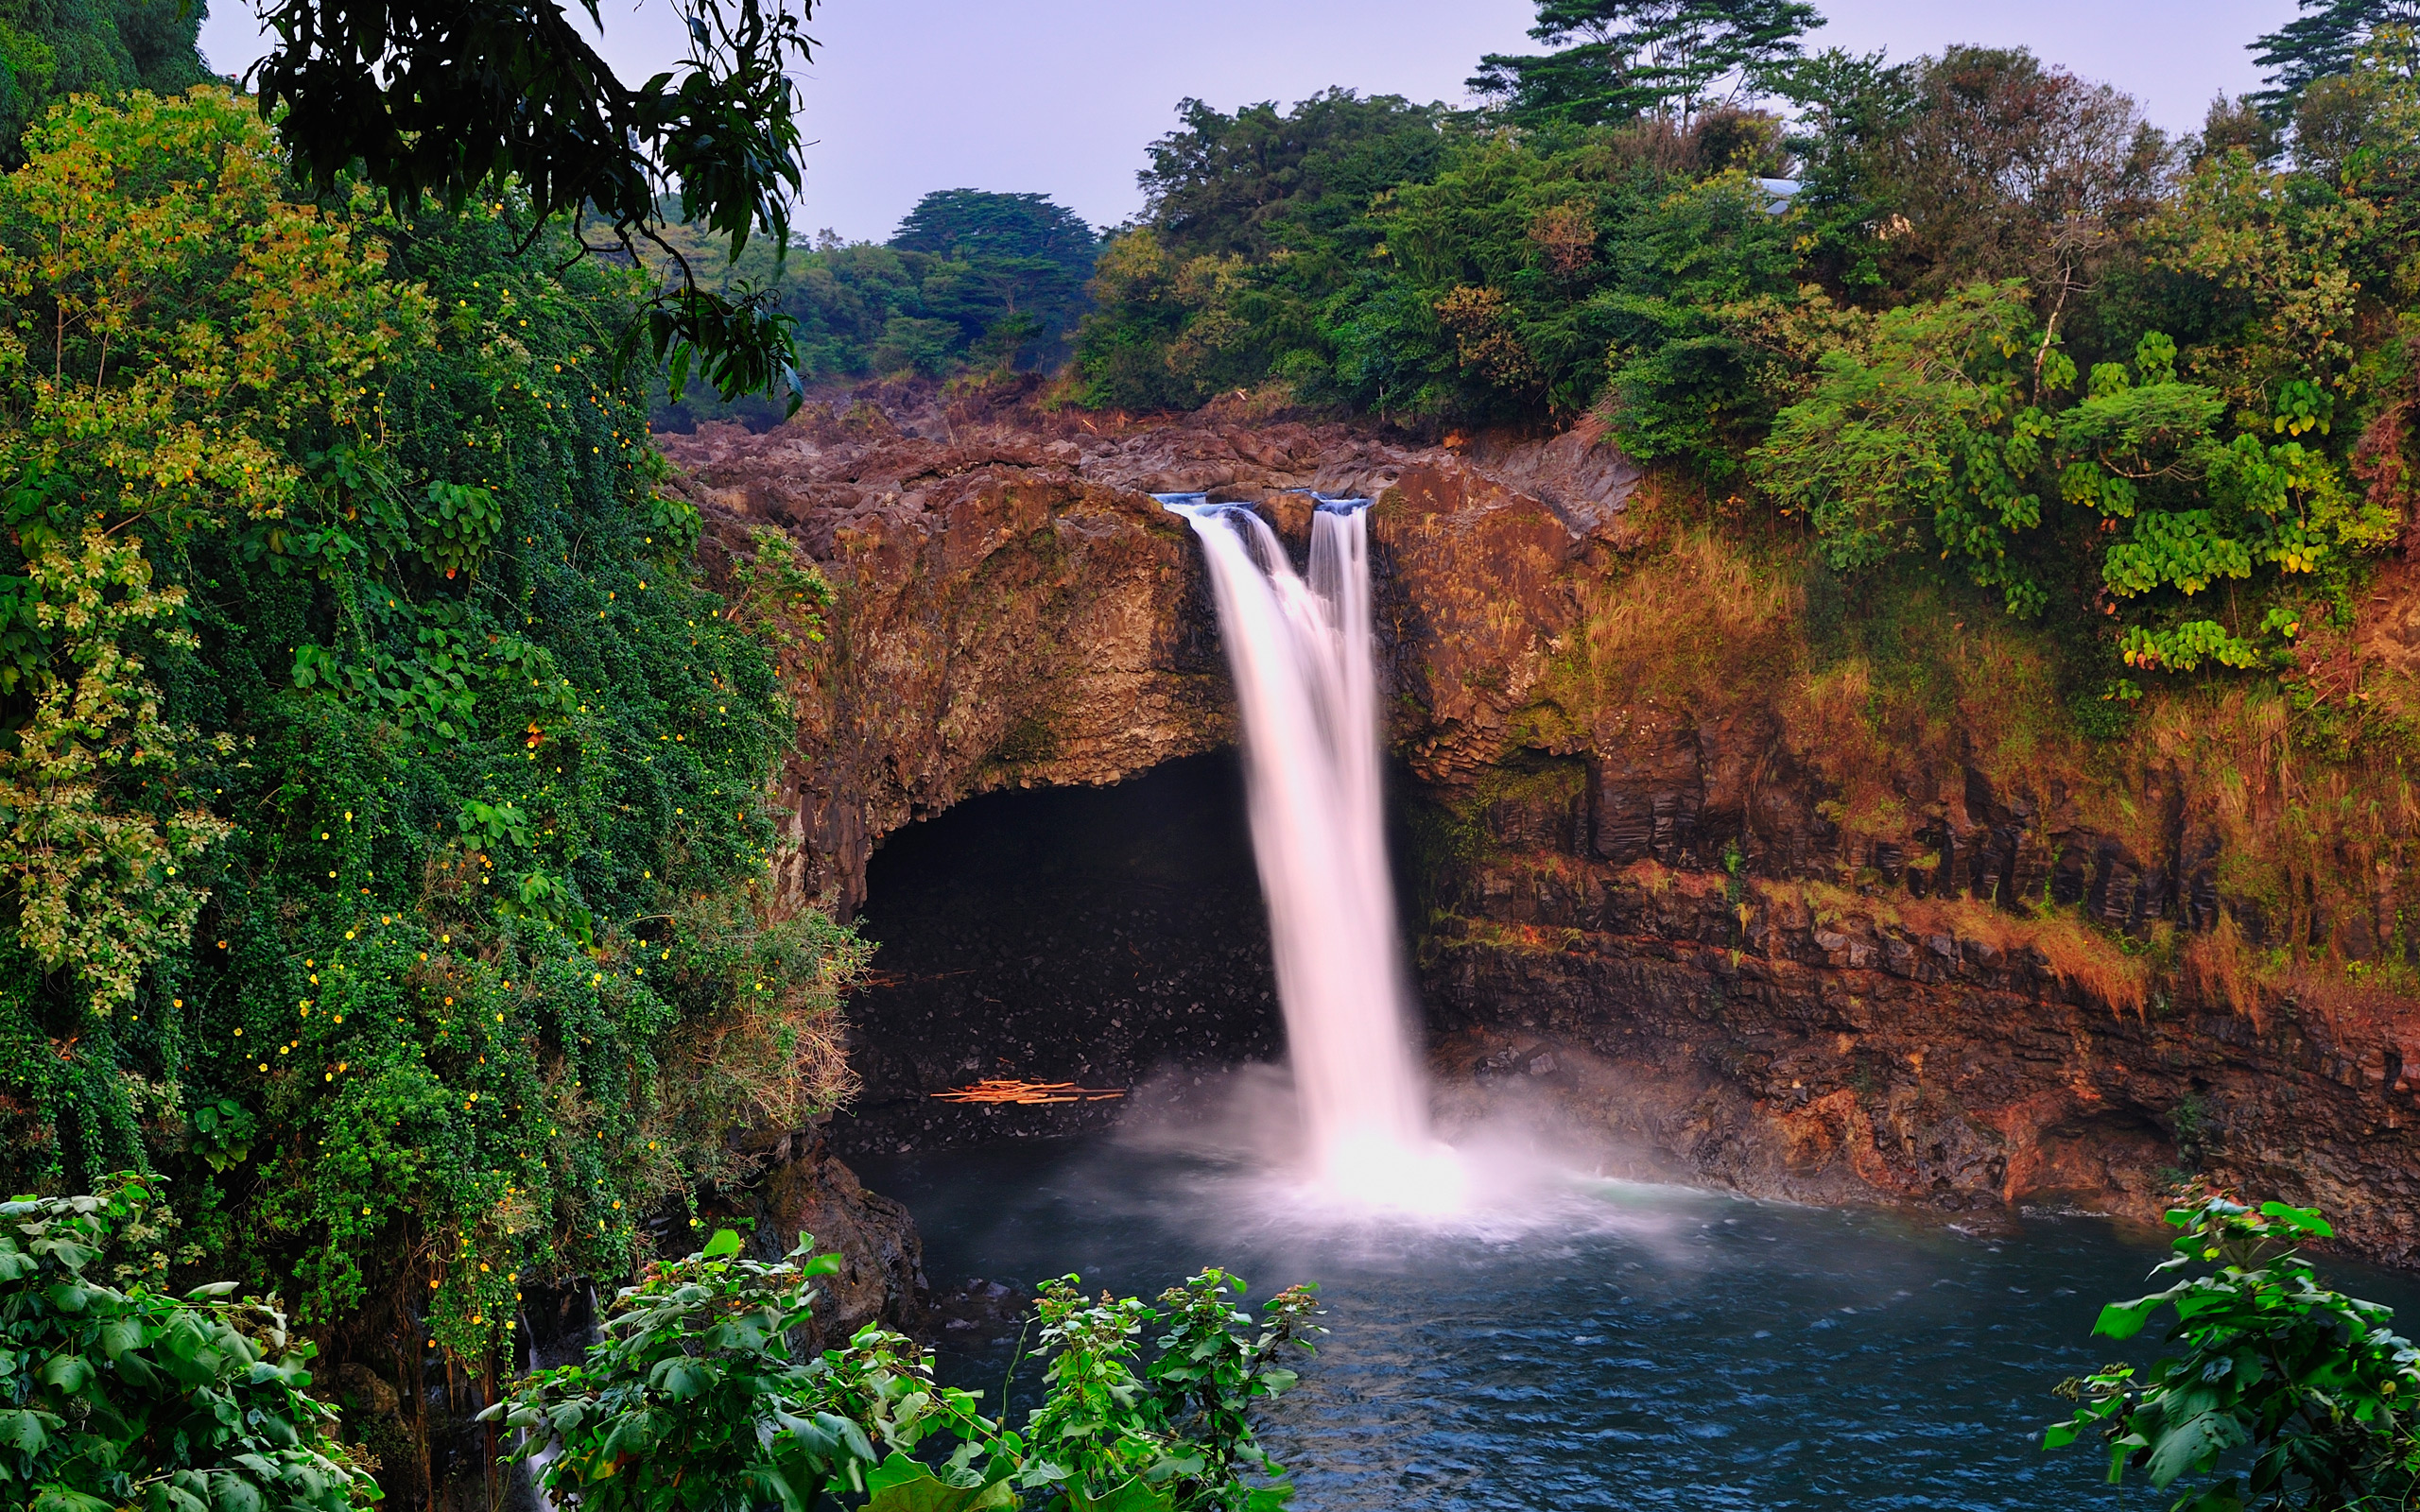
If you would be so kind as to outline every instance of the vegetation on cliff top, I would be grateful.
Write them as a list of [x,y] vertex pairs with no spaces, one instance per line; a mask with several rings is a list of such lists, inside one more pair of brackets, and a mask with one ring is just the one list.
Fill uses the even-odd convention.
[[1454,444],[1481,426],[1540,432],[1591,420],[1650,470],[1627,519],[1651,542],[1582,581],[1584,625],[1509,726],[1523,744],[1561,751],[1652,690],[1720,727],[1761,699],[1818,782],[1852,872],[1878,854],[1937,859],[1966,770],[2028,801],[2029,842],[2054,857],[2062,834],[2110,837],[2179,879],[2215,854],[2226,919],[2189,951],[2152,923],[2139,945],[2221,1000],[2246,1001],[2249,977],[2342,956],[2362,971],[2420,943],[2404,875],[2414,797],[2398,763],[2420,750],[2420,689],[2375,606],[2394,604],[2420,452],[2420,90],[2406,16],[2391,5],[2326,5],[2255,47],[2302,57],[2256,105],[2220,98],[2198,134],[2169,139],[2125,96],[2015,50],[1962,47],[1910,61],[1802,49],[1804,7],[1547,0],[1534,32],[1549,52],[1485,60],[1486,108],[1470,112],[1340,92],[1225,114],[1187,101],[1141,174],[1147,212],[1105,245],[1064,399],[1130,412],[1195,407],[1220,394],[1368,414]]
[[[1435,425],[1564,422],[1595,410],[1634,457],[1672,464],[1803,530],[1833,571],[1867,576],[1902,558],[1989,590],[2018,618],[2088,616],[2072,650],[2109,668],[2099,691],[2131,701],[2144,671],[2290,665],[2303,625],[2343,601],[2364,560],[2399,541],[2409,464],[2412,180],[2420,170],[2420,93],[2390,37],[2301,95],[2287,154],[2264,120],[2222,100],[2200,138],[2169,143],[2124,97],[2014,51],[1959,47],[1911,63],[1798,50],[1807,6],[1668,8],[1551,0],[1535,34],[1562,51],[1487,62],[1501,108],[1473,115],[1330,92],[1281,114],[1265,105],[1229,116],[1186,101],[1180,129],[1152,146],[1144,219],[1106,247],[1077,364],[1084,402],[1131,408],[1196,405],[1217,392],[1282,383],[1295,397]],[[1774,92],[1799,107],[1788,119],[1740,103]]]

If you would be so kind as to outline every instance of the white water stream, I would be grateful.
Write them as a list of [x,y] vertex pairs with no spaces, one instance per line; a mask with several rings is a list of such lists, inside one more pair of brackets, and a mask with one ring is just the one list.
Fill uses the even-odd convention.
[[1383,833],[1381,732],[1372,622],[1365,500],[1320,500],[1313,515],[1308,581],[1296,573],[1274,531],[1251,510],[1178,493],[1161,501],[1191,521],[1208,558],[1221,635],[1241,707],[1249,809],[1257,868],[1270,918],[1273,956],[1307,1155],[1322,1184],[1340,1195],[1370,1206],[1432,1211],[1458,1209],[1463,1196],[1460,1161],[1429,1134],[1426,1088],[1415,1048]]

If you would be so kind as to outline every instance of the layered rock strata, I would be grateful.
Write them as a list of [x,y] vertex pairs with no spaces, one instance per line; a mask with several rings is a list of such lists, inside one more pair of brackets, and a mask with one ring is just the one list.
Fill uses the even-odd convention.
[[[2391,1260],[2420,1260],[2413,1189],[2420,1163],[2420,1006],[2379,991],[2297,991],[2230,977],[2223,963],[2263,947],[2358,969],[2401,940],[2399,874],[2344,852],[2323,892],[2231,883],[2229,836],[2279,810],[2282,766],[2242,781],[2188,754],[2101,763],[2087,780],[2040,775],[1971,708],[1893,752],[1838,720],[1858,692],[1810,669],[1794,589],[1741,568],[1712,531],[1642,495],[1639,472],[1592,434],[1435,446],[1374,430],[1222,413],[1120,425],[1083,416],[972,411],[879,394],[759,436],[710,431],[667,444],[711,523],[707,559],[719,569],[758,550],[758,530],[786,531],[834,586],[828,642],[793,660],[799,738],[784,782],[792,833],[786,895],[856,912],[874,845],[901,826],[990,789],[1110,782],[1234,736],[1212,614],[1187,532],[1147,494],[1194,490],[1253,507],[1299,541],[1311,490],[1369,495],[1393,748],[1409,771],[1423,988],[1454,1088],[1546,1062],[1533,1084],[1654,1168],[1765,1194],[1971,1208],[2046,1201],[2146,1214],[2187,1174],[2329,1206],[2356,1248]],[[857,1031],[903,1100],[965,1070],[946,1004],[892,1023],[862,1004]],[[1080,1040],[1095,1012],[1071,1006],[1062,1020]],[[1137,1072],[1148,1046],[1131,1044],[1115,1069]],[[1042,1054],[1006,1074],[1054,1070]]]

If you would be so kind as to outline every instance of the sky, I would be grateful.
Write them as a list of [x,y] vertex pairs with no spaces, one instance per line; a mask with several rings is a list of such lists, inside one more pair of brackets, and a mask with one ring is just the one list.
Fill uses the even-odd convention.
[[[809,179],[796,225],[857,240],[884,240],[925,191],[959,187],[1046,194],[1099,227],[1122,222],[1141,208],[1134,178],[1149,142],[1171,129],[1175,102],[1195,95],[1225,111],[1264,99],[1287,104],[1330,85],[1463,104],[1465,81],[1482,52],[1529,50],[1530,0],[818,0],[809,30],[821,45],[801,83]],[[1917,0],[1818,0],[1828,23],[1809,42],[1908,58],[1955,43],[2028,46],[2048,60],[2135,94],[2154,124],[2177,131],[2197,128],[2215,93],[2239,94],[2260,82],[2244,44],[2296,14],[2294,0],[2038,0],[1985,5]],[[644,77],[677,57],[680,26],[672,0],[604,0],[606,57],[625,77]],[[248,0],[218,0],[201,31],[204,54],[218,72],[240,72],[265,50]]]

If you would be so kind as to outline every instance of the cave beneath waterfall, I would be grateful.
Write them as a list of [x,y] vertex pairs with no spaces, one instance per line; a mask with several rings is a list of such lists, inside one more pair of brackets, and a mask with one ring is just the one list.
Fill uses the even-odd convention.
[[980,796],[890,835],[871,860],[860,929],[878,945],[872,982],[850,1000],[851,1057],[865,1085],[851,1108],[834,1120],[833,1141],[843,1153],[883,1153],[1071,1133],[1112,1122],[1126,1099],[999,1106],[950,1104],[931,1094],[990,1079],[1072,1083],[1081,1088],[1132,1091],[1150,1083],[1154,1098],[1182,1106],[1196,1075],[1283,1051],[1267,923],[1252,856],[1239,758],[1227,751],[1170,762],[1112,787],[1009,790]]

